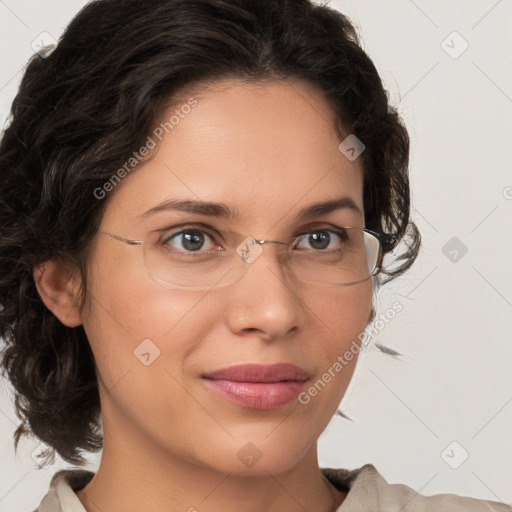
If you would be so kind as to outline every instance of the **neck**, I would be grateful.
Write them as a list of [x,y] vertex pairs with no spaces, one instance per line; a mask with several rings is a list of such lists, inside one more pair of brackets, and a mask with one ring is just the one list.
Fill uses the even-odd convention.
[[117,512],[133,510],[158,510],[194,512],[205,510],[212,512],[283,512],[302,512],[306,510],[314,512],[333,512],[345,498],[346,493],[337,490],[322,474],[317,462],[316,442],[297,465],[286,471],[275,474],[265,471],[256,477],[234,472],[222,473],[211,467],[193,463],[175,454],[168,453],[160,446],[151,445],[146,436],[140,434],[109,436],[104,422],[104,447],[99,468],[91,482],[83,489],[76,493],[87,512]]

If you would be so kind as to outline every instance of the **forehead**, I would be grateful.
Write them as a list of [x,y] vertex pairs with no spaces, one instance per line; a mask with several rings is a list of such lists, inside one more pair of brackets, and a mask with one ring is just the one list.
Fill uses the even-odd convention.
[[194,98],[195,106],[180,111],[180,103],[175,103],[166,111],[159,122],[165,123],[174,115],[172,129],[167,128],[158,147],[149,161],[124,179],[111,199],[106,215],[117,223],[121,214],[134,221],[143,213],[169,198],[223,203],[238,211],[240,220],[257,217],[259,222],[272,224],[276,219],[297,212],[312,203],[347,196],[362,209],[362,168],[359,160],[350,161],[337,149],[341,139],[336,129],[336,116],[328,102],[316,87],[304,82],[285,80],[273,82],[247,83],[239,81],[225,81],[197,90],[185,99]]

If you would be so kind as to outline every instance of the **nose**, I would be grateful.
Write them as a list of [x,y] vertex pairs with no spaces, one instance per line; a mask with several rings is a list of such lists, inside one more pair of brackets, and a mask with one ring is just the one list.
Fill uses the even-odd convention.
[[299,296],[299,290],[293,277],[281,264],[278,255],[280,251],[279,245],[266,244],[255,247],[260,253],[255,259],[249,258],[239,262],[244,266],[243,274],[232,287],[230,295],[228,320],[231,330],[240,335],[245,335],[249,332],[255,332],[267,340],[271,340],[286,336],[290,332],[299,328],[304,319],[303,303]]

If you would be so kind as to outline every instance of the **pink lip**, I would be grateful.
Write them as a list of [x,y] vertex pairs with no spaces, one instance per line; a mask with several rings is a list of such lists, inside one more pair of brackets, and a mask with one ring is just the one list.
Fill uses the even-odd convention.
[[208,387],[222,395],[229,400],[242,406],[255,409],[269,410],[278,408],[296,399],[300,393],[309,377],[308,373],[304,369],[294,365],[285,363],[272,365],[250,364],[229,367],[203,375],[204,380]]

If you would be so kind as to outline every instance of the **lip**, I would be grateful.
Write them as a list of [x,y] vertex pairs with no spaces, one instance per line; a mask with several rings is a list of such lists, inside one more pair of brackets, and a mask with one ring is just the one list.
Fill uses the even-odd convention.
[[232,402],[247,408],[266,410],[276,409],[296,399],[309,379],[309,374],[302,368],[292,364],[282,363],[273,365],[253,364],[239,365],[225,368],[203,375],[203,380],[208,387]]

